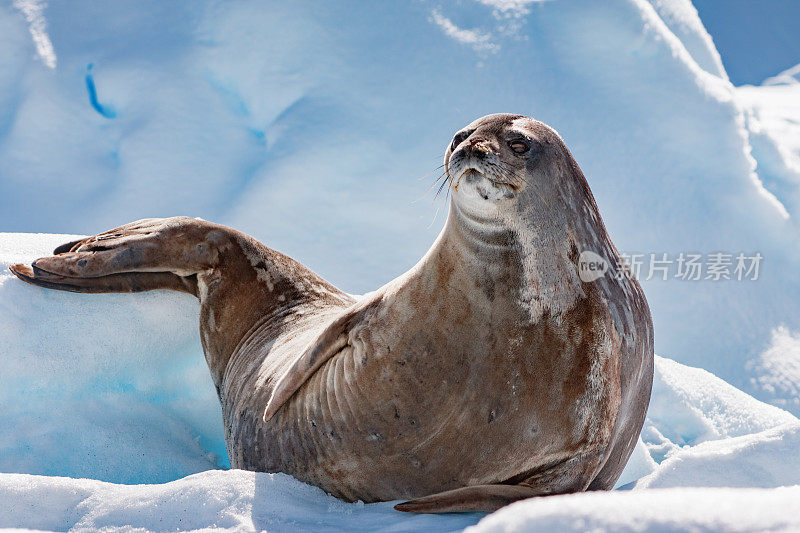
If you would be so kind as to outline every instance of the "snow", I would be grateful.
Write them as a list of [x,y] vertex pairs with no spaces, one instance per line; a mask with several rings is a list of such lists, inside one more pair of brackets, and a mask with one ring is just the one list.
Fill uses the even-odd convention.
[[800,335],[791,332],[785,327],[781,326],[774,331],[770,347],[748,366],[756,377],[752,378],[753,386],[760,390],[760,395],[775,405],[782,407],[795,413],[800,412]]
[[687,367],[668,359],[656,356],[653,393],[648,413],[648,426],[643,433],[648,434],[649,427],[657,428],[662,437],[680,446],[687,445],[693,446],[707,441],[756,433],[798,420],[793,415],[781,409],[761,402],[732,386],[703,369]]
[[800,209],[800,87],[796,66],[754,87],[731,86],[712,41],[689,0],[620,0],[581,3],[517,0],[392,2],[370,10],[354,0],[311,6],[278,2],[267,9],[260,2],[121,3],[13,1],[0,6],[0,231],[92,233],[148,216],[193,215],[231,225],[300,260],[348,292],[365,293],[406,270],[424,253],[441,227],[445,205],[424,195],[451,134],[480,115],[507,110],[535,116],[558,129],[586,174],[614,243],[627,253],[759,253],[765,258],[758,281],[642,280],[654,317],[657,357],[653,396],[642,437],[618,484],[620,490],[526,501],[490,515],[416,517],[394,512],[389,504],[346,504],[286,476],[227,471],[220,410],[198,340],[196,299],[177,293],[90,296],[46,291],[12,279],[6,265],[42,255],[74,235],[0,233],[0,473],[0,526],[55,530],[130,526],[151,530],[220,528],[227,529],[458,530],[477,522],[476,530],[788,531],[798,529],[800,422],[800,253],[796,239]]
[[796,452],[800,446],[800,423],[796,420],[783,426],[758,433],[727,439],[706,442],[690,448],[677,451],[663,461],[655,471],[636,482],[636,488],[679,487],[777,487],[797,484],[800,479],[800,458]]
[[80,531],[122,527],[164,531],[209,529],[239,531],[261,530],[276,531],[376,531],[458,531],[478,520],[481,515],[414,516],[394,511],[389,503],[365,505],[344,503],[316,488],[301,483],[284,474],[260,474],[237,470],[233,471],[208,471],[162,485],[116,485],[93,480],[9,474],[0,475],[0,527],[20,527],[61,531],[73,528]]
[[780,85],[795,85],[800,83],[800,63],[772,77],[766,79],[762,84],[763,86]]
[[614,494],[588,493],[519,502],[492,514],[473,528],[468,529],[469,533],[486,532],[518,533],[527,532],[640,532],[666,533],[687,531],[717,533],[765,531],[789,533],[800,529],[800,486],[770,490],[748,489],[666,489]]
[[31,260],[50,252],[56,245],[77,238],[73,235],[38,235],[2,234],[0,241],[0,375],[0,423],[5,429],[0,435],[0,471],[77,476],[126,483],[143,481],[162,482],[218,466],[227,466],[219,404],[201,350],[198,332],[199,306],[195,298],[184,294],[165,292],[86,298],[82,295],[49,291],[19,283],[8,270],[8,264]]
[[796,531],[800,526],[800,486],[772,489],[661,489],[607,493],[590,493],[529,500],[514,504],[491,515],[410,515],[393,511],[390,503],[370,504],[346,504],[282,474],[259,474],[242,471],[209,471],[162,485],[122,486],[91,480],[9,474],[0,475],[0,527],[14,527],[22,524],[31,529],[63,531],[71,528],[78,531],[118,528],[164,531],[228,530],[304,531],[457,531],[477,523],[469,532],[634,531],[703,531],[726,532],[763,531]]
[[[800,64],[766,80],[761,86],[746,86],[736,88],[737,100],[744,110],[753,155],[757,161],[756,170],[764,177],[766,186],[772,190],[794,214],[800,209],[800,80]],[[750,382],[748,391],[764,400],[800,415],[800,330],[788,321],[781,321],[771,328],[770,337],[762,350],[747,361],[746,372]],[[796,280],[796,271],[791,266],[782,274],[789,280]]]

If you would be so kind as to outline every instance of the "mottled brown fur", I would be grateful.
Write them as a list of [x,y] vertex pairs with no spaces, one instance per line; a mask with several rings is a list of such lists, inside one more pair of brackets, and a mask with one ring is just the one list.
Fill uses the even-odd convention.
[[[646,413],[652,377],[652,326],[646,301],[636,280],[607,277],[586,284],[577,277],[577,255],[587,248],[604,256],[615,271],[622,267],[619,255],[609,240],[584,177],[558,135],[540,122],[513,115],[493,115],[472,123],[448,152],[445,161],[452,194],[450,216],[437,242],[415,268],[358,302],[293,260],[230,228],[187,217],[141,221],[57,248],[54,256],[11,268],[21,279],[41,286],[81,292],[129,292],[163,288],[194,293],[201,301],[200,330],[205,355],[222,405],[227,449],[233,468],[288,473],[346,500],[377,501],[416,498],[396,508],[414,512],[491,510],[524,497],[612,488],[632,450]],[[521,137],[532,147],[523,154],[511,153],[508,142]]]

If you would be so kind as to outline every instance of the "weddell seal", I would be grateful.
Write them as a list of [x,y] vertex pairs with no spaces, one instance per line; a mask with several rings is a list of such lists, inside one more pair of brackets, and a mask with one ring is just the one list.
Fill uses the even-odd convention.
[[584,176],[558,134],[544,123],[518,115],[498,114],[480,118],[456,134],[445,154],[445,184],[451,192],[449,214],[443,230],[429,251],[410,271],[357,301],[299,263],[230,228],[189,217],[143,220],[58,247],[53,256],[10,267],[20,279],[44,287],[81,292],[131,292],[167,288],[197,295],[201,301],[200,328],[203,348],[222,407],[227,451],[233,468],[286,473],[344,500],[369,502],[410,499],[395,508],[412,512],[488,511],[527,497],[612,488],[637,441],[649,402],[653,371],[653,330],[648,304],[635,278],[609,275],[582,282],[578,262],[583,250],[596,254],[615,272],[625,268],[608,235]]

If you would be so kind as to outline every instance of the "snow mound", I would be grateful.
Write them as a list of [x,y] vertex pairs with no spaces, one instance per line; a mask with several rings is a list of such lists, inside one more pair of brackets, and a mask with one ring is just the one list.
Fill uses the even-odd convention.
[[51,531],[116,529],[158,531],[226,530],[234,531],[377,531],[459,531],[480,519],[483,514],[445,515],[410,515],[394,511],[391,503],[369,504],[343,502],[283,474],[265,474],[234,470],[202,472],[167,484],[124,486],[92,480],[12,474],[0,475],[0,528],[20,527]]
[[588,493],[523,501],[507,507],[487,517],[476,526],[466,530],[470,533],[586,532],[651,532],[665,533],[686,531],[724,533],[763,531],[790,533],[800,529],[800,486],[772,490],[746,489],[666,489],[615,493]]
[[788,412],[761,402],[727,383],[705,370],[686,366],[665,358],[656,356],[652,397],[643,434],[652,454],[660,460],[676,449],[685,446],[693,446],[707,441],[756,433],[788,423],[796,422],[797,418]]
[[[751,469],[741,474],[745,480],[741,486],[772,486],[771,475],[783,467],[782,451],[800,448],[800,442],[794,442],[792,433],[784,428],[791,428],[800,423],[791,413],[759,401],[704,370],[686,366],[656,355],[653,388],[650,404],[640,440],[616,486],[630,488],[632,482],[642,479],[660,478],[675,467],[671,459],[700,448],[700,444],[707,443],[712,453],[704,456],[707,468],[717,472],[717,481],[726,479],[726,469],[716,470],[716,456],[713,451],[719,449],[720,456],[728,452],[723,448],[738,438],[751,443],[766,446],[764,454],[772,459],[771,468],[762,471]],[[785,437],[787,441],[785,448],[774,445],[775,436],[770,431],[778,428],[779,441]],[[790,469],[785,472],[789,479],[800,481],[800,469]],[[697,476],[695,483],[686,483],[687,486],[717,486],[713,483],[706,485]],[[691,477],[691,471],[683,469],[687,476]],[[644,486],[640,480],[636,487]]]
[[798,484],[800,480],[800,456],[797,452],[800,448],[800,422],[796,421],[780,427],[749,435],[708,442],[676,452],[661,463],[656,470],[636,483],[636,488],[689,487],[777,487]]
[[51,252],[54,247],[77,237],[72,235],[0,234],[0,383],[0,424],[5,428],[0,437],[0,471],[85,477],[125,483],[169,481],[188,474],[227,465],[220,409],[199,342],[198,327],[199,306],[195,298],[183,294],[163,291],[135,294],[109,294],[94,298],[87,295],[50,291],[22,283],[8,271],[9,264],[31,260]]

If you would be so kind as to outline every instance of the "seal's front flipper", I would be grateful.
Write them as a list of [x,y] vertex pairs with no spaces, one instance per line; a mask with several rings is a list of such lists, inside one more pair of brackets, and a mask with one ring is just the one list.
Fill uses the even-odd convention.
[[70,278],[53,274],[22,264],[16,264],[9,267],[12,272],[20,279],[29,283],[47,288],[74,292],[91,293],[136,292],[158,289],[167,289],[196,294],[197,290],[197,282],[195,277],[182,277],[169,273],[124,273],[92,278]]
[[217,259],[217,247],[207,239],[217,231],[215,225],[187,217],[141,220],[94,236],[64,244],[54,250],[54,256],[37,259],[30,266],[19,264],[10,266],[11,271],[23,281],[48,288],[78,292],[136,292],[157,289],[169,289],[197,294],[197,283],[195,274],[214,265]]
[[278,380],[265,409],[263,417],[264,422],[269,421],[277,412],[312,375],[328,360],[349,345],[349,335],[354,326],[364,319],[365,311],[375,304],[375,300],[364,300],[345,311],[331,322],[314,341],[310,343],[285,374]]
[[399,511],[414,513],[441,513],[464,512],[492,512],[516,501],[542,495],[541,491],[528,486],[518,485],[498,485],[479,485],[451,490],[415,499],[395,505],[394,508]]

